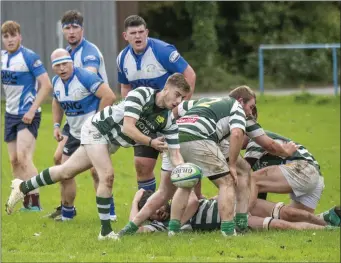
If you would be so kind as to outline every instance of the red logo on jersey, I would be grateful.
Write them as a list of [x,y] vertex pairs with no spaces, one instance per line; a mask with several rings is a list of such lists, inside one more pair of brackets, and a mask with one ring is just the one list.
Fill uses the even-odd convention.
[[199,118],[199,116],[192,116],[190,117],[182,117],[176,121],[178,123],[176,124],[187,123],[195,123]]

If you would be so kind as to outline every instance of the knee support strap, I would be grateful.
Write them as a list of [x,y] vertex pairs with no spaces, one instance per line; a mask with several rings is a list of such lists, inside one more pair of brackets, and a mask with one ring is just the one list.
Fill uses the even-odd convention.
[[284,206],[286,205],[282,202],[278,202],[280,203],[277,203],[273,209],[272,214],[272,218],[276,219],[280,219],[280,211],[283,206]]
[[273,219],[272,217],[266,217],[263,222],[263,229],[269,230],[269,226],[270,224]]

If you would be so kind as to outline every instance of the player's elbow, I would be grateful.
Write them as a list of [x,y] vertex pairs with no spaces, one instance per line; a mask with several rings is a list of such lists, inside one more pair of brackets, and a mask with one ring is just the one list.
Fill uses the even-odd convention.
[[235,128],[231,130],[231,137],[233,137],[234,139],[241,140],[241,142],[244,138],[244,131],[242,129],[238,128]]

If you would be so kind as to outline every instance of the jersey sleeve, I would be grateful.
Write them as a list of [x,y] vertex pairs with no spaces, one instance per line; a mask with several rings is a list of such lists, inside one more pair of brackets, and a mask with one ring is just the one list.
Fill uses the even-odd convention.
[[251,158],[259,160],[264,154],[265,152],[257,143],[251,140],[250,141],[247,146],[246,149],[244,156],[244,158]]
[[230,116],[229,120],[230,130],[234,129],[235,128],[239,128],[243,130],[245,133],[246,121],[245,114],[243,109],[239,102],[235,101],[232,107]]
[[138,120],[139,119],[142,112],[143,106],[147,104],[151,97],[152,93],[150,89],[146,88],[137,88],[137,89],[130,91],[125,99],[124,106],[124,116],[132,117]]
[[83,71],[78,71],[77,78],[78,76],[79,80],[86,89],[92,93],[95,94],[102,83],[104,83],[104,82],[98,75],[93,72],[89,71],[85,69],[77,69]]
[[183,73],[187,67],[188,65],[187,61],[184,59],[173,45],[167,44],[169,45],[161,46],[157,47],[157,56],[159,61],[165,69],[171,73]]
[[124,57],[127,52],[128,51],[124,50],[120,52],[120,53],[117,57],[116,64],[117,62],[118,78],[118,82],[122,84],[129,84],[129,82],[125,75],[123,68]]
[[265,132],[259,123],[255,121],[252,117],[248,117],[246,121],[246,133],[248,137],[252,139],[260,136],[265,134]]
[[167,123],[166,125],[160,133],[161,133],[164,135],[169,148],[176,149],[180,148],[179,141],[179,135],[178,126],[176,123],[176,121],[172,113],[170,112],[167,119]]
[[46,73],[46,70],[41,60],[40,59],[39,55],[32,51],[28,51],[26,49],[23,53],[25,61],[26,62],[29,69],[35,77],[39,77],[41,74]]
[[100,55],[98,51],[95,47],[89,45],[82,51],[82,55],[81,57],[83,68],[92,67],[96,68],[97,72],[99,71],[99,70],[101,59]]

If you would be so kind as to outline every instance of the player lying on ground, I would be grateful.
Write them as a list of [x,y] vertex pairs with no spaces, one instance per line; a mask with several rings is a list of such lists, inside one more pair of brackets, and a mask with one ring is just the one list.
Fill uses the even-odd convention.
[[[306,211],[286,206],[281,203],[276,204],[265,200],[257,200],[257,204],[252,211],[253,215],[249,215],[248,220],[249,227],[253,230],[263,230],[276,229],[283,230],[292,229],[296,230],[319,229],[330,228],[323,220]],[[202,199],[198,200],[197,196],[192,192],[189,199],[185,212],[181,220],[182,230],[220,230],[221,220],[218,210],[218,201],[215,199]],[[139,227],[138,232],[147,232],[168,231],[168,225],[171,205],[167,204],[158,209],[149,219],[151,223]],[[141,189],[135,195],[132,204],[130,218],[133,218],[138,211],[143,207],[152,193]]]
[[[168,150],[172,163],[176,166],[184,162],[179,150],[178,128],[171,111],[174,107],[178,106],[190,90],[190,88],[183,75],[177,72],[169,77],[163,90],[158,92],[150,88],[141,87],[131,91],[124,101],[116,105],[107,107],[90,118],[83,124],[81,134],[81,145],[71,157],[64,164],[46,169],[38,175],[27,181],[16,179],[12,181],[12,191],[6,204],[6,213],[11,214],[16,203],[24,198],[25,194],[34,189],[47,185],[53,184],[59,181],[71,178],[93,166],[99,174],[99,184],[96,195],[96,201],[101,224],[101,230],[98,237],[99,240],[115,238],[115,234],[112,230],[110,220],[110,201],[112,194],[114,175],[110,154],[116,152],[120,146],[127,148],[139,143],[150,146],[160,151]],[[150,138],[148,134],[160,132],[165,137]]]

